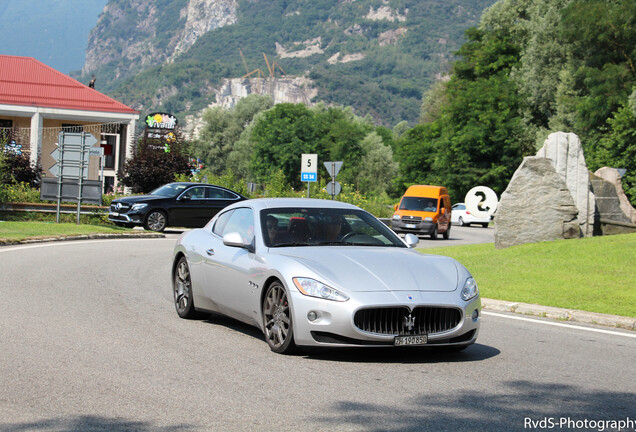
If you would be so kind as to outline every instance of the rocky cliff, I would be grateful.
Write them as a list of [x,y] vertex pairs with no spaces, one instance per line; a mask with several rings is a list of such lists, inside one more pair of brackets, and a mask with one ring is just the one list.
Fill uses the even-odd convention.
[[[115,79],[124,78],[146,67],[170,61],[193,45],[199,37],[211,30],[235,23],[237,19],[238,0],[193,0],[173,2],[156,2],[139,0],[111,1],[106,6],[95,27],[90,34],[86,58],[82,73],[91,74],[112,62],[116,62]],[[171,21],[169,26],[165,21]]]
[[[90,36],[85,65],[76,78],[86,83],[94,73],[97,78],[97,89],[141,111],[165,110],[182,117],[195,115],[211,104],[232,105],[240,95],[252,92],[269,94],[277,101],[321,101],[353,107],[358,115],[370,115],[380,124],[391,126],[403,120],[414,122],[419,115],[422,95],[432,83],[446,75],[454,52],[462,45],[464,29],[476,24],[483,9],[495,0],[316,0],[311,2],[282,0],[109,0]],[[251,79],[245,84],[238,84],[241,77]],[[281,66],[280,71],[273,67],[274,62]]]

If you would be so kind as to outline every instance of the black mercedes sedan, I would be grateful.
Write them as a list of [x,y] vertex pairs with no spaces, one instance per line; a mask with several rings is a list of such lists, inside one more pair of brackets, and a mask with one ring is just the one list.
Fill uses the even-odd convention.
[[222,209],[229,205],[246,199],[245,197],[229,189],[219,186],[199,183],[177,182],[164,185],[145,195],[124,197],[113,200],[109,210],[108,219],[119,226],[132,227],[138,225],[153,231],[162,231],[169,226],[178,227],[199,228],[203,226]]

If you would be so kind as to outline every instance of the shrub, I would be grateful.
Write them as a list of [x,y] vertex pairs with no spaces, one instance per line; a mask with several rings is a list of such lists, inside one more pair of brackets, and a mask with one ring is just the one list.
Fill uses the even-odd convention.
[[41,179],[41,175],[43,171],[39,164],[32,164],[28,155],[11,153],[4,151],[0,156],[0,184],[5,185],[25,183],[35,188],[39,186]]

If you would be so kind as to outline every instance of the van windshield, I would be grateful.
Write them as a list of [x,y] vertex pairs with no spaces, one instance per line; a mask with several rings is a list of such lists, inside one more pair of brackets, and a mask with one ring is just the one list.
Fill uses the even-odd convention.
[[437,212],[437,199],[433,198],[421,197],[403,197],[399,209],[402,210],[418,211]]

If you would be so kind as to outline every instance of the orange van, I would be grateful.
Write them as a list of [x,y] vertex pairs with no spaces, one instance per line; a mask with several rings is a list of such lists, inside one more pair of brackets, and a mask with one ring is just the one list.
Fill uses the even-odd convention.
[[391,228],[398,233],[412,233],[418,235],[430,235],[431,239],[436,239],[438,234],[442,234],[444,239],[448,239],[451,227],[451,203],[447,188],[439,186],[425,185],[413,185],[408,188],[398,204],[394,206],[395,211],[391,221]]

